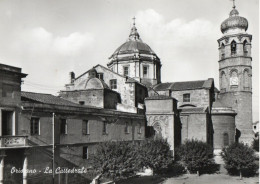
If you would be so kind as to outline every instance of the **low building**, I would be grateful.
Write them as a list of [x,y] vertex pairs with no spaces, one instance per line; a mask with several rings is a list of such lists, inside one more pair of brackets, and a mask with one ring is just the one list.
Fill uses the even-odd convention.
[[[111,107],[106,108],[97,106],[97,107],[75,103],[54,95],[28,92],[21,92],[21,79],[27,75],[20,72],[22,69],[4,65],[0,65],[0,90],[2,93],[0,100],[1,117],[0,126],[2,130],[1,141],[1,157],[0,181],[19,183],[23,177],[23,182],[36,183],[40,181],[43,183],[51,183],[52,177],[52,173],[44,173],[45,169],[51,170],[53,161],[53,141],[55,146],[54,168],[88,168],[92,165],[90,161],[95,151],[95,145],[101,142],[108,141],[134,141],[143,140],[145,136],[145,118],[144,114],[131,113],[119,111]],[[83,174],[76,175],[68,178],[66,174],[55,175],[55,181],[62,183],[70,183],[74,179],[78,181],[86,181],[89,179]],[[35,173],[10,173],[12,168],[21,169],[37,170]],[[104,84],[93,78],[88,81],[87,88],[97,81],[99,85],[95,86],[98,88]],[[118,94],[112,91],[107,91],[115,94],[115,99],[118,99]]]

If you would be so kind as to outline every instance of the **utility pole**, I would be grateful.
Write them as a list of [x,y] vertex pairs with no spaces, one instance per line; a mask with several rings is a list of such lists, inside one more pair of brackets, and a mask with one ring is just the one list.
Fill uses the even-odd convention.
[[52,120],[52,143],[53,141],[52,148],[52,178],[53,182],[52,183],[54,184],[55,180],[55,113],[51,114],[53,115]]

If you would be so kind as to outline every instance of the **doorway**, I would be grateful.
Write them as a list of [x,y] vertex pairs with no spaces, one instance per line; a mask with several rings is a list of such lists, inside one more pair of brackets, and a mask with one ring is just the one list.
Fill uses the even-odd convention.
[[3,110],[1,114],[2,114],[2,136],[8,135],[12,135],[13,122],[13,118],[14,112],[12,111],[7,111]]

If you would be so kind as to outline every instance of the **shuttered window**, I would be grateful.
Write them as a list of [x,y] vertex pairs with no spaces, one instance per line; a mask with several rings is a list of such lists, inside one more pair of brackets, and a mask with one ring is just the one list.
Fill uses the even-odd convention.
[[83,156],[82,154],[83,158],[82,156],[83,159],[88,159],[89,158],[88,151],[88,147],[86,146],[84,147],[83,148]]
[[31,135],[40,135],[40,127],[39,129],[40,125],[40,119],[35,117],[32,117],[30,122],[31,126],[30,127],[30,131]]
[[61,119],[60,122],[60,133],[64,135],[68,134],[67,133],[67,120],[65,119]]
[[83,120],[82,125],[82,133],[86,135],[89,134],[89,121],[87,120]]

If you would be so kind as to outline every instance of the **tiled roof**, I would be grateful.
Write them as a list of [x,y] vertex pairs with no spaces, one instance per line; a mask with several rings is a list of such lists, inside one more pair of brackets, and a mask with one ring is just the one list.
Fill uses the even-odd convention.
[[170,89],[170,86],[174,83],[160,83],[156,85],[155,85],[153,89],[160,91],[161,90],[165,90]]
[[61,98],[50,94],[37,93],[31,92],[26,92],[22,91],[21,94],[22,101],[31,101],[46,104],[57,105],[74,106],[79,106],[79,104],[74,103]]
[[138,83],[139,85],[147,87],[146,85],[138,81],[133,78],[127,77],[126,83]]
[[191,113],[200,112],[204,112],[207,110],[203,107],[195,107],[193,108],[181,108],[180,111],[183,112]]
[[193,89],[202,88],[205,81],[189,81],[187,82],[176,82],[172,85],[174,86],[171,86],[171,90],[176,91],[191,89]]
[[151,96],[144,99],[155,100],[161,100],[170,99],[174,99],[174,98],[170,96],[158,95],[156,96]]
[[181,82],[165,83],[161,83],[154,86],[154,89],[157,91],[163,91],[167,90],[178,91],[186,90],[199,89],[205,88],[208,89],[212,86],[213,80],[214,79],[208,79],[208,80],[190,81]]
[[220,100],[217,99],[214,103],[213,101],[213,106],[212,104],[213,108],[218,107],[228,107],[226,105],[222,104]]

